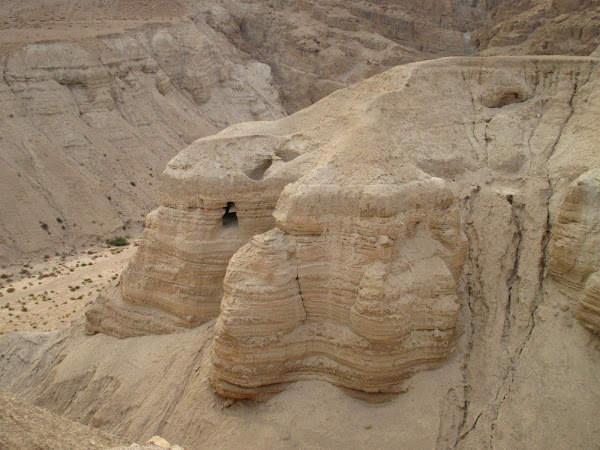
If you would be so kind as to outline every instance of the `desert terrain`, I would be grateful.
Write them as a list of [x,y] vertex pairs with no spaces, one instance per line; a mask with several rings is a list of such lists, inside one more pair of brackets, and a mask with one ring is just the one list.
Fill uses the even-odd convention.
[[105,244],[82,250],[74,255],[49,257],[42,262],[26,264],[1,273],[0,297],[2,304],[0,315],[0,335],[13,331],[28,330],[49,331],[69,326],[71,321],[82,316],[97,294],[116,281],[121,272],[125,267],[135,248],[133,244],[122,247],[112,247]]
[[[600,439],[600,152],[600,1],[591,0],[295,1],[196,1],[10,0],[0,4],[0,58],[2,62],[0,135],[0,448],[439,448],[596,448]],[[109,245],[109,239],[126,236],[124,246]]]

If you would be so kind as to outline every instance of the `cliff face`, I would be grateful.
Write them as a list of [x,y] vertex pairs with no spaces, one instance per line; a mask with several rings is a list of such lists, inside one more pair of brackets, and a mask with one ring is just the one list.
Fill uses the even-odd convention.
[[[219,6],[209,7],[206,21],[255,58],[270,65],[273,69],[274,77],[282,88],[284,103],[288,112],[293,112],[309,105],[336,90],[354,83],[399,64],[437,57],[470,54],[472,50],[464,34],[482,24],[487,15],[486,8],[464,1],[431,1],[415,0],[370,2],[355,0],[344,2],[302,0],[298,1],[252,1],[234,5],[225,1]],[[239,28],[230,26],[231,22],[238,24]]]
[[[454,346],[458,307],[456,285],[466,253],[465,238],[461,231],[459,211],[450,191],[440,179],[429,179],[417,171],[393,182],[382,183],[379,172],[365,184],[327,183],[336,176],[324,168],[314,180],[302,182],[301,193],[289,188],[283,192],[276,211],[277,229],[255,237],[234,255],[228,265],[220,314],[215,331],[212,378],[218,393],[230,397],[260,397],[262,393],[282,389],[281,383],[306,379],[319,379],[352,389],[370,392],[399,392],[403,380],[416,371],[434,367],[446,358]],[[367,163],[374,171],[377,163],[390,160],[375,152]],[[394,170],[386,173],[393,180]]]
[[537,54],[550,55],[554,54],[589,55],[600,45],[600,3],[596,0],[530,0],[526,1],[509,0],[502,2],[491,12],[490,19],[480,28],[473,32],[472,41],[482,55]]
[[[597,59],[560,57],[444,59],[398,67],[331,96],[305,110],[278,121],[236,125],[212,137],[195,142],[168,164],[161,195],[162,206],[150,216],[143,242],[119,286],[89,314],[87,327],[95,336],[83,336],[79,324],[60,333],[7,336],[1,339],[0,384],[74,420],[95,424],[136,441],[157,434],[186,445],[216,444],[238,445],[247,441],[246,427],[261,422],[252,444],[266,445],[287,429],[295,442],[335,446],[408,442],[427,448],[589,447],[599,439],[598,423],[588,421],[600,402],[597,342],[568,309],[589,321],[595,283],[596,207],[597,128],[600,69]],[[315,434],[316,427],[332,414],[349,416],[353,431],[374,423],[382,430],[370,436],[334,428]],[[378,401],[377,392],[408,391],[375,408],[330,388],[323,380]],[[261,406],[250,403],[220,410],[214,390],[232,398],[261,398],[288,388]],[[118,340],[104,333],[139,337]],[[315,412],[298,417],[298,410]]]
[[598,256],[600,249],[600,231],[598,227],[600,220],[600,170],[596,168],[583,174],[574,181],[569,187],[560,208],[557,223],[551,245],[550,273],[570,296],[572,301],[570,305],[577,316],[585,326],[596,333],[600,333],[600,263]]
[[[296,379],[318,379],[369,392],[402,390],[402,380],[419,369],[434,367],[458,347],[469,345],[468,360],[501,378],[510,376],[514,361],[527,341],[534,325],[533,315],[545,296],[546,246],[568,183],[597,161],[592,130],[580,131],[598,112],[586,99],[593,98],[598,77],[596,59],[542,58],[486,58],[434,61],[395,68],[278,122],[236,125],[213,137],[199,140],[171,161],[165,174],[161,207],[149,217],[143,243],[117,289],[105,296],[88,314],[87,332],[104,332],[121,337],[151,333],[166,333],[202,323],[220,314],[215,331],[212,380],[218,392],[226,396],[259,398]],[[486,405],[495,383],[485,379],[472,381],[473,397],[469,401]]]
[[5,264],[72,248],[117,234],[138,233],[144,216],[157,206],[158,177],[168,161],[191,142],[238,122],[277,119],[309,105],[331,93],[399,64],[450,55],[543,53],[589,55],[598,45],[598,3],[540,0],[528,2],[447,0],[443,1],[412,0],[367,2],[354,0],[341,4],[331,1],[171,1],[157,4],[143,0],[104,2],[97,0],[43,2],[44,14],[40,13],[40,2],[8,0],[0,5],[0,56],[3,78],[0,82],[0,102],[7,113],[0,118],[2,130],[0,220],[0,264]]
[[51,41],[28,44],[10,51],[3,59],[0,101],[5,112],[0,119],[3,143],[0,158],[0,221],[3,230],[0,237],[0,262],[17,261],[23,254],[50,253],[56,249],[93,242],[105,235],[134,233],[140,230],[144,215],[156,205],[160,174],[166,164],[179,150],[199,137],[213,133],[224,126],[241,121],[278,118],[284,115],[269,67],[250,59],[209,28],[188,21],[159,28],[146,26],[129,33],[66,41]]

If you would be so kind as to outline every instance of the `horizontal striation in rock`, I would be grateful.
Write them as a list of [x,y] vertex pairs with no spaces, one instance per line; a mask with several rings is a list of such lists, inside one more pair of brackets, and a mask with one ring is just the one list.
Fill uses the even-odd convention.
[[558,217],[551,243],[549,272],[553,278],[571,292],[577,303],[575,313],[585,326],[596,333],[600,333],[600,279],[599,275],[600,263],[598,257],[600,250],[600,168],[596,168],[585,173],[575,180],[569,187],[560,208]]
[[[402,381],[416,371],[434,367],[446,358],[453,348],[459,307],[456,295],[456,280],[450,268],[460,270],[466,251],[466,241],[460,229],[460,216],[451,194],[442,180],[425,177],[414,168],[415,181],[402,184],[352,186],[349,179],[337,186],[322,178],[319,184],[302,179],[286,188],[279,201],[276,216],[278,228],[256,237],[236,253],[230,262],[224,282],[225,292],[215,334],[212,381],[219,394],[239,398],[260,398],[265,390],[270,393],[283,388],[287,382],[306,379],[325,380],[347,388],[369,392],[399,392],[402,388]],[[320,202],[313,202],[309,192],[319,188]],[[296,224],[304,221],[310,223],[310,234]],[[439,240],[441,230],[447,239]],[[306,207],[311,209],[310,215],[305,215]]]
[[[86,332],[91,333],[102,332],[120,337],[140,334],[167,333],[182,327],[194,327],[218,315],[223,291],[223,280],[230,257],[253,236],[273,228],[276,222],[272,214],[279,194],[284,185],[298,177],[298,167],[302,167],[301,148],[297,149],[291,137],[263,137],[253,138],[242,152],[231,144],[231,139],[208,138],[196,142],[171,162],[164,173],[161,195],[162,206],[148,215],[141,245],[122,276],[120,284],[116,290],[101,295],[99,301],[87,313]],[[295,170],[289,169],[288,164],[297,166]]]

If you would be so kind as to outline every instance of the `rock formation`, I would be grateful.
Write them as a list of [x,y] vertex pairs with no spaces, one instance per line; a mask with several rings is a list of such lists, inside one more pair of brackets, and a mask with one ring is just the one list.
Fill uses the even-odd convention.
[[0,4],[0,55],[3,77],[0,84],[0,102],[5,113],[0,119],[2,144],[0,174],[0,264],[15,263],[27,256],[39,256],[83,245],[116,234],[139,233],[143,217],[157,205],[159,174],[173,156],[191,142],[237,122],[275,119],[316,101],[333,91],[401,63],[464,52],[463,32],[480,24],[486,11],[465,1],[456,2],[456,11],[450,1],[431,3],[425,8],[412,0],[391,5],[350,2],[347,6],[327,2],[244,2],[179,0],[156,4],[140,0],[105,3],[94,0],[45,2],[41,15],[39,1],[8,1]]
[[362,0],[351,0],[340,3],[329,0],[267,1],[253,0],[235,5],[224,3],[208,6],[203,16],[208,23],[258,60],[271,65],[276,80],[281,87],[286,110],[291,113],[309,105],[336,90],[359,81],[396,65],[435,57],[471,54],[474,50],[465,34],[479,27],[487,17],[488,9],[485,1],[476,2],[461,0],[426,1],[414,0],[366,2]]
[[590,330],[600,334],[600,261],[598,257],[600,253],[600,167],[582,174],[569,187],[560,209],[551,245],[550,273],[574,298],[576,304],[574,309],[577,316]]
[[276,119],[312,104],[332,92],[400,64],[443,56],[474,54],[508,54],[553,53],[587,55],[600,46],[597,1],[537,0],[532,2],[451,0],[437,1],[410,0],[369,2],[351,0],[341,3],[330,0],[274,1],[255,0],[242,2],[181,0],[158,3],[135,0],[108,3],[90,0],[44,2],[42,15],[38,0],[7,0],[0,5],[0,56],[3,78],[0,83],[0,103],[7,113],[0,118],[2,145],[0,160],[0,264],[17,263],[26,258],[62,251],[118,234],[139,233],[145,215],[157,206],[158,174],[176,153],[198,138],[240,121]]
[[[163,176],[161,195],[162,206],[148,216],[141,246],[123,275],[119,287],[101,296],[97,305],[87,313],[89,333],[100,331],[122,337],[151,333],[171,332],[180,327],[192,327],[218,316],[223,288],[223,279],[229,258],[253,236],[275,227],[273,212],[280,193],[285,185],[298,178],[309,164],[306,152],[308,145],[302,138],[291,135],[270,135],[266,132],[244,140],[244,146],[238,147],[240,139],[235,134],[245,134],[246,125],[240,125],[212,137],[197,141],[170,162]],[[263,127],[268,130],[273,126],[264,122]]]
[[[165,174],[160,208],[150,216],[141,247],[120,284],[92,313],[87,327],[119,336],[149,335],[120,340],[102,333],[85,337],[78,326],[53,334],[12,334],[0,339],[0,385],[71,419],[98,426],[139,442],[158,434],[181,445],[238,446],[247,442],[247,427],[258,427],[252,445],[265,447],[285,437],[296,444],[331,447],[375,445],[385,447],[402,442],[428,448],[592,447],[600,435],[599,425],[593,420],[600,397],[598,339],[572,319],[566,286],[546,273],[560,233],[561,205],[578,204],[574,216],[581,224],[566,230],[566,236],[587,236],[586,249],[593,243],[593,203],[569,194],[581,176],[591,188],[594,180],[584,173],[600,166],[596,123],[599,119],[600,72],[599,59],[562,57],[512,57],[504,58],[450,58],[401,66],[333,94],[308,108],[278,121],[235,125],[217,135],[197,141],[172,160]],[[352,398],[319,380],[370,392],[409,390],[376,408]],[[303,379],[264,404],[222,402],[209,383],[210,378],[221,394],[258,399],[294,380]],[[348,416],[349,427],[319,428],[324,420]],[[215,324],[222,292],[217,279],[225,275],[222,313]],[[291,365],[282,364],[281,353],[287,351]],[[212,258],[220,248],[231,257]],[[376,433],[356,433],[371,424]],[[412,341],[415,351],[401,359]],[[267,365],[256,358],[269,356]],[[399,370],[387,369],[400,361]]]
[[532,54],[565,54],[585,56],[591,54],[600,44],[600,2],[596,0],[534,0],[528,1],[507,0],[498,2],[497,7],[492,10],[489,19],[481,27],[472,33],[472,42],[482,55]]
[[[447,358],[461,334],[489,336],[483,342],[510,339],[510,351],[494,361],[486,344],[476,344],[468,356],[501,378],[506,376],[533,326],[532,314],[540,303],[550,219],[548,206],[564,189],[589,164],[598,165],[593,132],[581,132],[581,126],[598,112],[584,100],[595,94],[598,67],[595,58],[485,58],[441,60],[402,66],[335,94],[303,111],[277,122],[237,125],[193,144],[171,161],[165,173],[160,208],[149,217],[143,243],[117,289],[105,296],[88,314],[87,332],[103,332],[121,337],[152,333],[166,333],[194,326],[217,316],[223,295],[215,340],[212,379],[217,391],[226,396],[260,398],[262,394],[280,390],[287,381],[317,378],[366,392],[398,391],[403,380],[416,370],[432,367]],[[461,326],[459,305],[482,320]],[[481,382],[475,391],[484,405],[492,388]],[[464,235],[470,240],[466,266],[461,270],[465,256]],[[585,165],[572,154],[586,155]]]
[[145,215],[156,206],[160,174],[169,160],[180,150],[199,137],[214,133],[223,127],[241,121],[276,119],[285,115],[268,66],[251,60],[204,24],[194,24],[190,20],[160,29],[147,25],[128,33],[32,43],[10,50],[3,59],[0,99],[5,114],[0,117],[3,147],[0,156],[0,221],[2,228],[0,239],[0,263],[17,262],[23,255],[49,253],[53,250],[88,243],[107,235],[139,232]]
[[[363,153],[368,176],[359,180],[358,166],[347,172],[329,165],[321,167],[283,191],[276,210],[277,229],[256,237],[234,255],[228,266],[220,315],[216,328],[212,377],[218,393],[230,397],[259,397],[263,386],[271,392],[282,388],[276,384],[303,379],[321,379],[344,387],[371,392],[397,392],[403,380],[416,371],[434,367],[447,357],[455,342],[455,330],[459,307],[456,296],[456,280],[460,275],[466,251],[465,239],[461,229],[459,212],[452,193],[441,179],[430,178],[418,170],[392,165],[394,149],[372,149]],[[359,152],[356,147],[348,146],[344,151]],[[336,161],[339,165],[344,156],[337,153]]]

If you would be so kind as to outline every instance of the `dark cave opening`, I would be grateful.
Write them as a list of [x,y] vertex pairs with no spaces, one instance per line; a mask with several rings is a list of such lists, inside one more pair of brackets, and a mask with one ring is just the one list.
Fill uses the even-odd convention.
[[228,202],[224,208],[224,212],[222,220],[223,227],[235,227],[238,225],[238,221],[235,204],[234,202]]

